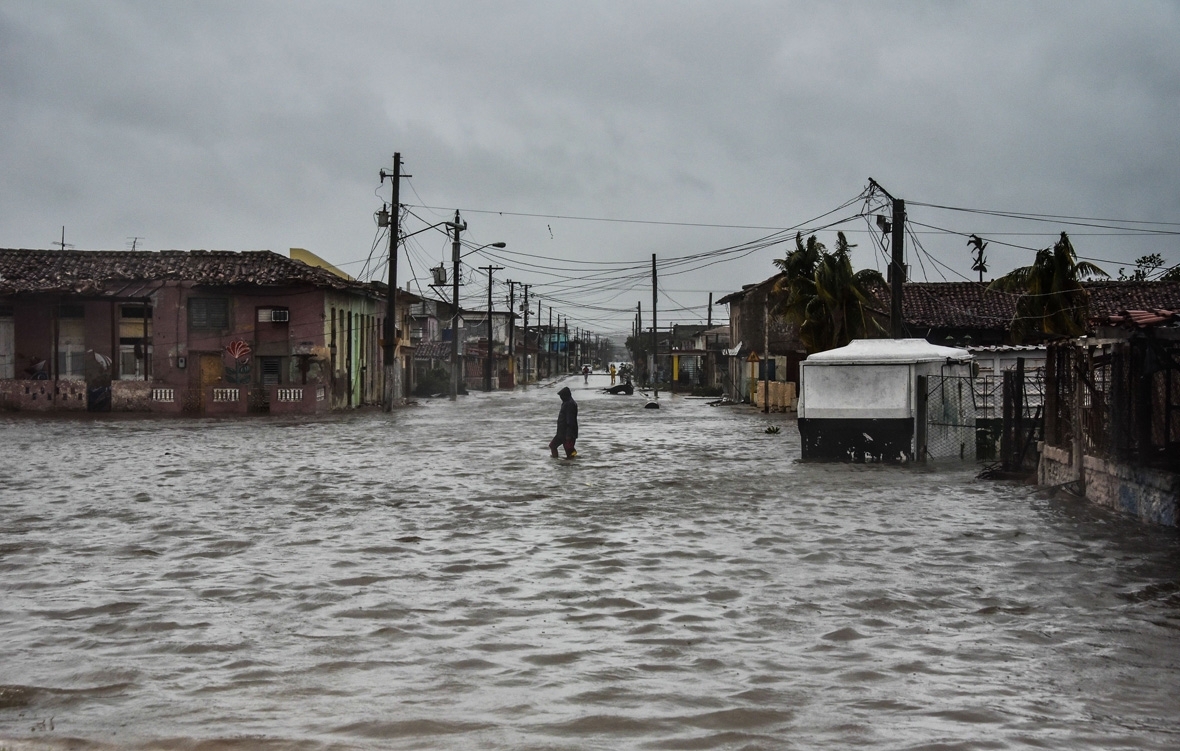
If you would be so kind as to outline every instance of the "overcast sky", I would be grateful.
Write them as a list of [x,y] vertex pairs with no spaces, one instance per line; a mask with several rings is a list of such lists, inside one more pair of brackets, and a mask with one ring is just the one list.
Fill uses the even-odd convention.
[[[399,151],[412,177],[401,185],[408,233],[462,211],[471,243],[507,242],[495,257],[498,307],[507,278],[531,284],[531,294],[581,326],[604,333],[629,329],[636,303],[651,312],[650,255],[661,262],[661,322],[705,320],[707,301],[769,276],[788,245],[676,264],[671,261],[754,241],[777,230],[804,225],[860,196],[871,176],[908,206],[913,225],[923,249],[906,249],[913,279],[974,279],[964,234],[988,237],[989,278],[1030,262],[1035,249],[1068,230],[1078,251],[1114,274],[1149,252],[1180,264],[1175,232],[1180,223],[1180,2],[1153,2],[621,2],[70,2],[3,0],[0,6],[0,247],[48,248],[61,238],[80,249],[125,250],[135,236],[141,249],[310,250],[359,275],[377,234],[373,214],[391,194],[378,175]],[[450,256],[446,238],[429,230],[408,241],[399,266],[399,287]],[[984,214],[936,209],[918,204],[1117,220],[1113,222],[1016,222]],[[864,218],[846,223],[858,267],[884,267]],[[486,300],[486,275],[463,287],[464,304]],[[865,208],[859,200],[825,220],[850,217]],[[817,233],[831,247],[835,227]]]

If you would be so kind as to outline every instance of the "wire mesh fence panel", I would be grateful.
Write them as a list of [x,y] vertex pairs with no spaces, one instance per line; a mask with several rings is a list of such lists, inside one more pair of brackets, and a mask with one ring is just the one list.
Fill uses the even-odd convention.
[[954,459],[974,460],[976,456],[976,419],[977,403],[974,379],[969,376],[943,375],[931,375],[926,378],[925,405],[925,427],[924,446],[920,448],[920,454],[930,459]]

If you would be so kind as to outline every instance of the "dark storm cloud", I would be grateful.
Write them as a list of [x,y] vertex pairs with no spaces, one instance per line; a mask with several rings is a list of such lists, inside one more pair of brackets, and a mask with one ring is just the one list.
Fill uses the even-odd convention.
[[[372,213],[388,195],[376,174],[400,150],[413,177],[402,201],[442,206],[446,211],[415,210],[434,221],[457,207],[495,211],[764,226],[791,226],[854,197],[871,176],[910,201],[1032,212],[1168,221],[1180,216],[1175,124],[1180,106],[1179,10],[1173,3],[631,3],[73,3],[9,2],[0,7],[0,155],[4,159],[0,245],[46,247],[67,224],[67,241],[89,248],[121,248],[132,235],[147,236],[147,247],[309,248],[339,263],[366,257],[373,241]],[[757,237],[756,230],[705,230],[470,213],[472,239],[508,241],[514,250],[565,257],[639,260],[708,250]],[[1101,236],[1076,228],[1078,249],[1127,264],[1150,251],[1180,262],[1171,240]],[[770,274],[771,250],[679,285],[723,292]],[[951,215],[913,207],[912,217],[965,233],[1028,229],[973,215]],[[925,249],[961,273],[971,265],[961,236],[923,235]],[[990,247],[997,272],[1028,261],[1029,253]],[[1048,224],[1040,237],[1008,237],[1015,244],[1041,246],[1064,227]],[[871,239],[860,233],[859,263],[872,266]],[[683,293],[687,305],[704,295]]]

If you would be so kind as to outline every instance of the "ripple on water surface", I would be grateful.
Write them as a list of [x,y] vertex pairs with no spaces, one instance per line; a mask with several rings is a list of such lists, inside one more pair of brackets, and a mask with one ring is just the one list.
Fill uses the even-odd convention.
[[[552,388],[433,402],[393,413],[332,415],[312,420],[0,420],[0,438],[12,457],[0,469],[0,638],[5,654],[0,697],[0,745],[37,741],[62,750],[78,739],[129,747],[192,749],[563,748],[1175,748],[1180,548],[1174,535],[1013,485],[975,482],[973,467],[906,468],[799,464],[795,425],[784,417],[664,397],[662,410],[643,410],[643,399],[601,396],[578,382],[582,427],[578,460],[551,460],[546,449],[559,404]],[[766,420],[782,423],[780,435],[765,435]]]

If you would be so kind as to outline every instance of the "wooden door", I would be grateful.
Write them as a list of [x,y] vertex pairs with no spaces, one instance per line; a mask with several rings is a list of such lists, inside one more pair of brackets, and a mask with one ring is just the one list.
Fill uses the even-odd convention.
[[201,412],[205,411],[208,388],[218,382],[222,377],[224,371],[221,354],[202,353],[199,360],[199,400]]

